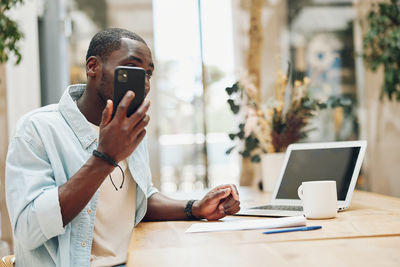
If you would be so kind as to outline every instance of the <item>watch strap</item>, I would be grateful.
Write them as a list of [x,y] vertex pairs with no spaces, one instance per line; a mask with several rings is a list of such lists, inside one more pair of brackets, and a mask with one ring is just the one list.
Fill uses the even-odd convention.
[[189,220],[194,220],[198,219],[192,214],[192,209],[193,205],[196,200],[189,200],[187,203],[184,211],[186,216]]

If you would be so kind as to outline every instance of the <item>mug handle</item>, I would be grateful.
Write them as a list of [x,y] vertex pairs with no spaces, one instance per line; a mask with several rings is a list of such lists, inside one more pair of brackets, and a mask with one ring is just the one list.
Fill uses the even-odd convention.
[[303,195],[303,191],[302,186],[301,184],[298,188],[298,195],[301,200],[302,200]]

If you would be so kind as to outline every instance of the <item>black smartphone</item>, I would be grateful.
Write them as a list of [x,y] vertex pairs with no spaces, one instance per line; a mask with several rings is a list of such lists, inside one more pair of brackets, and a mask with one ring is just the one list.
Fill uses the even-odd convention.
[[136,111],[143,101],[145,97],[145,72],[144,68],[123,66],[119,66],[115,68],[114,79],[113,104],[113,118],[115,114],[118,105],[128,90],[135,92],[135,97],[128,108],[127,113],[127,118],[131,115]]

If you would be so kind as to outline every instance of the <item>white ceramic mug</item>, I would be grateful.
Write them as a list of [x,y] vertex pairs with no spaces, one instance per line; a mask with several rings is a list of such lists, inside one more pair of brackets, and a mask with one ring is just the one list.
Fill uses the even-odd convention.
[[310,181],[306,182],[303,182],[298,189],[298,197],[302,200],[303,204],[303,210],[306,217],[310,219],[322,219],[333,218],[336,216],[338,208],[337,195],[336,185],[336,181]]

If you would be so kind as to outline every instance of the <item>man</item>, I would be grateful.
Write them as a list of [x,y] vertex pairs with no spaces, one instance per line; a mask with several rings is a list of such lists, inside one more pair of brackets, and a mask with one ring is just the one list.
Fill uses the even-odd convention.
[[126,114],[128,105],[134,98],[134,93],[130,91],[125,95],[112,119],[113,104],[112,100],[114,70],[118,65],[142,67],[146,72],[146,93],[150,90],[149,80],[154,69],[151,53],[144,40],[136,34],[120,29],[107,29],[96,34],[90,43],[86,58],[87,85],[70,85],[57,104],[47,106],[30,112],[20,120],[10,144],[7,158],[6,177],[7,204],[14,232],[16,261],[18,266],[116,266],[125,263],[130,235],[134,226],[142,220],[176,220],[199,219],[217,220],[240,209],[237,189],[233,184],[214,188],[199,201],[180,201],[171,199],[158,192],[152,185],[145,135],[149,117],[147,113],[150,103],[147,99],[135,113],[127,118]]

